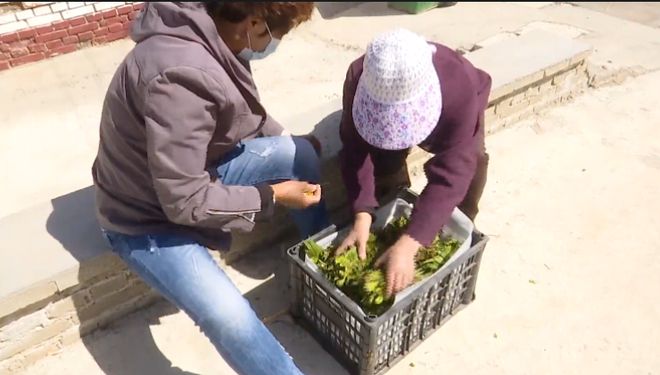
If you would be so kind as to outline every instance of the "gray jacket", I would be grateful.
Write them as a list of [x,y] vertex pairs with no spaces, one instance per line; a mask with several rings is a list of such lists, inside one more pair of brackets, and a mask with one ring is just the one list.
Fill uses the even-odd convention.
[[201,3],[167,3],[147,2],[143,11],[132,25],[131,37],[137,44],[119,66],[110,84],[104,101],[101,121],[99,150],[92,171],[96,189],[97,215],[102,228],[130,235],[165,232],[190,234],[197,240],[212,248],[227,248],[230,229],[249,231],[254,227],[255,215],[266,216],[272,213],[272,190],[266,185],[254,187],[228,186],[221,184],[213,172],[220,159],[240,141],[257,137],[280,135],[284,129],[268,115],[261,104],[248,64],[237,59],[218,35],[215,25]]

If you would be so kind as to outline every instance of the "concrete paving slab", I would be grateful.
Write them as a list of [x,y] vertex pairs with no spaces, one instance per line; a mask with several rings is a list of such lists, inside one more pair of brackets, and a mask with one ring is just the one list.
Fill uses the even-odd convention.
[[[543,7],[539,9],[510,3],[464,3],[460,2],[453,7],[434,9],[418,15],[379,15],[387,10],[385,5],[376,3],[363,4],[353,8],[351,12],[363,13],[363,17],[342,17],[326,20],[318,20],[318,27],[314,25],[312,33],[327,42],[350,49],[363,49],[374,35],[389,28],[397,26],[408,28],[425,36],[430,39],[439,41],[455,48],[468,48],[478,42],[502,32],[515,32],[534,22],[542,22],[546,24],[532,24],[538,26],[553,27],[553,32],[573,34],[586,30],[588,34],[577,37],[594,46],[594,53],[592,59],[597,66],[606,66],[609,71],[639,66],[648,71],[660,67],[660,34],[657,29],[648,26],[568,4],[558,4]],[[578,29],[573,31],[560,27],[565,25]],[[645,11],[641,7],[639,12]]]
[[490,46],[506,40],[517,38],[519,36],[516,32],[512,32],[506,31],[507,32],[502,32],[489,37],[483,40],[476,43],[475,42],[476,46],[481,47],[481,48]]
[[541,30],[557,35],[572,39],[575,39],[590,32],[589,30],[582,29],[571,25],[541,21],[534,21],[524,26],[515,32],[521,36],[522,35],[531,31],[537,30]]
[[[566,67],[572,57],[590,51],[592,47],[579,41],[560,37],[554,34],[541,30],[533,30],[515,38],[508,38],[486,48],[479,49],[469,54],[469,61],[477,67],[487,67],[492,79],[491,100],[495,100],[504,94],[519,88],[511,85],[525,86],[533,81],[543,78],[544,70],[551,66],[567,62]],[[530,77],[529,83],[519,77]],[[540,74],[540,78],[535,76]]]
[[85,49],[0,73],[0,136],[0,161],[4,167],[0,170],[0,178],[3,182],[0,198],[0,218],[82,188],[91,184],[91,167],[98,145],[98,127],[103,101],[108,84],[118,65],[134,44],[130,41],[123,40],[105,46]]
[[[64,289],[70,285],[57,285],[53,276],[69,270],[76,274],[80,264],[99,255],[107,250],[107,245],[101,235],[94,213],[94,198],[92,189],[85,189],[55,199],[49,204],[40,205],[0,219],[0,246],[4,258],[0,265],[0,299],[34,285],[38,285],[42,279],[48,284],[55,282],[55,291]],[[52,288],[38,289],[50,292],[42,298],[52,294]],[[38,300],[35,296],[34,302]]]
[[[388,374],[432,374],[457,372],[475,374],[653,374],[660,371],[656,342],[660,341],[660,307],[656,298],[660,290],[660,255],[657,251],[660,201],[654,199],[660,180],[660,150],[655,137],[660,116],[655,93],[660,81],[660,73],[652,73],[629,81],[621,86],[591,91],[570,103],[487,139],[491,159],[489,177],[477,226],[492,238],[486,249],[477,286],[477,299],[394,367]],[[203,336],[183,314],[158,304],[119,323],[111,330],[94,335],[29,368],[29,374],[232,374]],[[277,253],[262,257],[257,254],[227,272],[264,317],[284,306],[281,262]],[[308,335],[284,320],[270,326],[305,371],[311,374],[345,374]]]

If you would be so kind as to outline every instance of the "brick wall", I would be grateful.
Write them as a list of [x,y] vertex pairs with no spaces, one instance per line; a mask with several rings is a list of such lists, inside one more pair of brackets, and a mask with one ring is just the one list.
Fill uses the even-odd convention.
[[97,45],[124,38],[128,35],[130,23],[143,7],[143,3],[127,2],[34,2],[30,3],[22,3],[25,9],[0,14],[0,70],[3,70],[62,54],[72,52],[90,45]]
[[72,343],[94,330],[105,326],[118,318],[162,299],[156,292],[144,283],[117,258],[113,265],[104,273],[61,292],[51,301],[43,307],[26,311],[19,317],[5,324],[0,324],[0,374],[15,374],[24,373],[27,367],[43,357],[56,354]]
[[[567,61],[559,66],[546,69],[537,80],[490,103],[485,114],[488,133],[492,133],[533,115],[541,113],[546,109],[565,102],[584,91],[588,86],[588,77],[586,60]],[[579,59],[585,56],[578,56]]]

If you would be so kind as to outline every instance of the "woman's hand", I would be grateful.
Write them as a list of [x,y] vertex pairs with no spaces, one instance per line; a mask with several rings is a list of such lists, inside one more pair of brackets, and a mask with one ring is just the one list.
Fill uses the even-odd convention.
[[382,255],[378,259],[375,264],[376,267],[385,266],[386,277],[387,281],[387,288],[386,292],[388,297],[393,295],[404,289],[414,281],[415,273],[415,256],[422,244],[405,234],[400,237],[398,241],[393,245]]
[[361,212],[356,214],[354,225],[348,235],[337,249],[334,255],[338,255],[342,253],[351,246],[357,246],[358,254],[361,260],[366,260],[366,247],[372,220],[371,214],[365,212]]
[[295,209],[303,209],[318,204],[321,198],[321,186],[317,184],[312,184],[302,181],[295,181],[291,180],[271,185],[276,204],[279,204],[285,207]]

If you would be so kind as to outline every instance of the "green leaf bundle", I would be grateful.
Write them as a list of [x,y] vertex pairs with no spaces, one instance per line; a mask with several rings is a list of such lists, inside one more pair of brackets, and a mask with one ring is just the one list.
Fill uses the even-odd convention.
[[[363,261],[359,259],[356,247],[351,247],[340,255],[334,256],[335,248],[325,249],[313,240],[304,241],[306,255],[318,268],[326,278],[360,306],[367,314],[381,315],[394,303],[394,297],[386,298],[386,291],[387,282],[383,270],[375,268],[374,264],[378,257],[397,241],[408,224],[408,218],[402,217],[394,220],[381,231],[370,234],[367,244],[367,259]],[[438,235],[430,246],[421,248],[416,255],[415,262],[416,267],[415,282],[419,282],[434,273],[444,265],[461,245],[456,239],[445,239]]]

